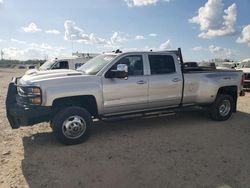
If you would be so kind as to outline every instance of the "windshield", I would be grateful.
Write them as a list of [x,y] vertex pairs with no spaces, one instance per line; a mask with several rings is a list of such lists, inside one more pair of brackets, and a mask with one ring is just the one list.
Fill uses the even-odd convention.
[[112,61],[116,56],[117,55],[100,55],[90,60],[76,70],[81,71],[85,73],[85,74],[92,75],[96,75],[101,69]]
[[250,68],[250,61],[248,62],[246,62],[242,63],[242,68]]
[[49,60],[47,61],[42,65],[38,68],[41,70],[47,70],[52,68],[52,65],[57,61],[53,60]]

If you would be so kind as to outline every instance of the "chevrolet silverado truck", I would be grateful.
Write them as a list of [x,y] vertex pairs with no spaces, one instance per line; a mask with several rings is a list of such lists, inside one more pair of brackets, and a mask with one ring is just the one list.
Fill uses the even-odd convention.
[[92,59],[76,70],[59,70],[37,71],[27,74],[19,78],[13,78],[9,86],[6,102],[7,117],[12,128],[15,129],[21,126],[28,126],[43,122],[49,122],[56,137],[62,144],[77,144],[83,142],[87,136],[91,125],[94,119],[106,120],[114,117],[119,118],[131,115],[139,115],[143,116],[151,114],[158,114],[182,110],[191,107],[201,107],[208,110],[213,120],[223,121],[229,119],[233,112],[236,112],[237,98],[241,93],[243,82],[243,75],[242,71],[203,70],[198,68],[185,70],[180,49],[179,50],[156,52],[129,52],[123,53],[119,51],[114,53],[104,53]]

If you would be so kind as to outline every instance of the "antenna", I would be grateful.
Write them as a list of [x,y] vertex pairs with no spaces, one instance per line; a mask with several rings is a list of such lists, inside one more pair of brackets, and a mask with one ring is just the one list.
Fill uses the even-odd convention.
[[71,50],[73,56],[73,40],[71,40]]

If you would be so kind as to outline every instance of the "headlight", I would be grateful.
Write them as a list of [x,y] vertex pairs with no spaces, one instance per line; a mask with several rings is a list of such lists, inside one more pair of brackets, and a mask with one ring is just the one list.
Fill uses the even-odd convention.
[[38,97],[30,98],[30,100],[31,104],[38,105],[40,105],[42,102],[42,100],[40,96]]
[[35,87],[31,86],[33,87],[22,86],[18,86],[17,89],[17,91],[21,99],[20,98],[20,103],[22,103],[24,105],[40,105],[42,102],[42,92],[40,88],[39,87]]
[[27,93],[31,95],[41,95],[41,89],[38,87],[30,87],[32,88],[28,88],[27,92],[28,91]]

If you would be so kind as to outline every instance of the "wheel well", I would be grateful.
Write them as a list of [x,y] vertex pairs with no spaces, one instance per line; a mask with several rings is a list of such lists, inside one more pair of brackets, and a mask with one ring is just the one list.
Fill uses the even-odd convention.
[[225,94],[230,95],[233,99],[235,104],[234,107],[234,112],[236,112],[237,106],[237,97],[238,97],[237,93],[238,89],[237,91],[237,86],[227,86],[225,87],[221,87],[218,91],[217,96],[220,94]]
[[57,110],[61,110],[63,108],[70,106],[77,106],[85,108],[92,116],[98,116],[98,113],[96,100],[94,96],[90,95],[86,95],[82,96],[75,96],[59,98],[54,100],[52,106],[53,108]]

